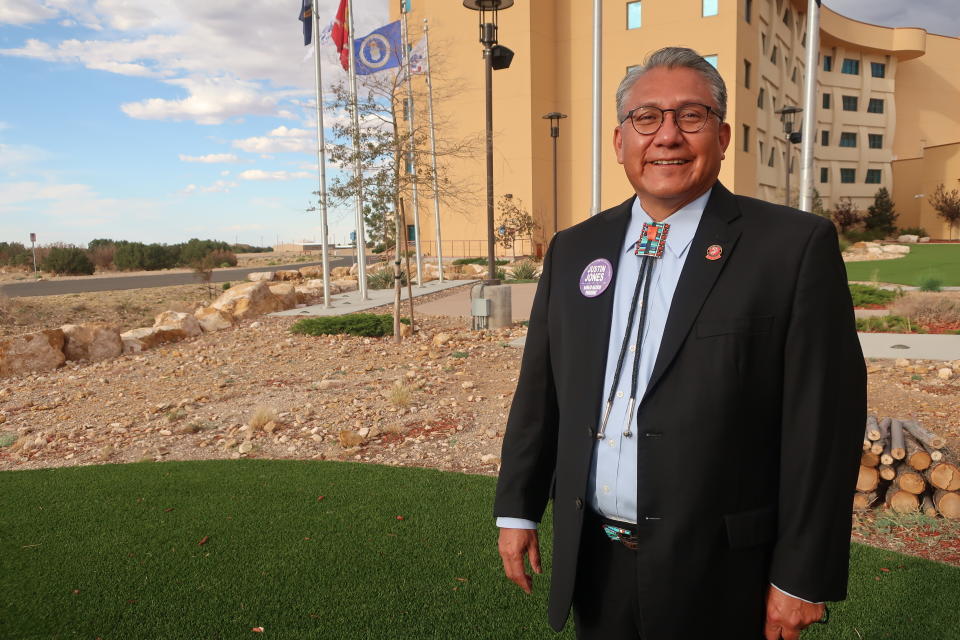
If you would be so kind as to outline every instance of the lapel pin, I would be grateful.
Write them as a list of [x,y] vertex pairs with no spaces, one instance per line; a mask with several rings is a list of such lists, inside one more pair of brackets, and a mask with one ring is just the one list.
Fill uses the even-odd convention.
[[714,244],[708,247],[706,253],[705,258],[712,261],[719,260],[722,256],[722,246]]
[[611,262],[604,258],[598,258],[589,263],[585,268],[582,273],[579,281],[580,291],[582,295],[588,298],[596,297],[605,291],[612,281],[613,277],[613,267]]

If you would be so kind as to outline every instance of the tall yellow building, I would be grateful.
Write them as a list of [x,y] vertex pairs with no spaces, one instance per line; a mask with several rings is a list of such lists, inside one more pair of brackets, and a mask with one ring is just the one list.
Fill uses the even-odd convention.
[[[930,34],[921,28],[886,28],[850,19],[821,7],[814,183],[827,208],[845,196],[865,210],[880,186],[892,191],[902,227],[923,227],[933,237],[947,237],[948,230],[925,199],[940,182],[950,189],[960,186],[960,39]],[[688,46],[713,61],[728,85],[728,121],[734,133],[719,179],[735,192],[781,203],[785,198],[787,153],[793,158],[790,200],[797,201],[800,146],[787,144],[776,108],[802,104],[806,37],[806,0],[603,0],[602,49],[602,158],[601,209],[617,204],[633,193],[613,154],[612,137],[616,122],[614,94],[628,67],[641,63],[648,53],[665,46]],[[593,3],[588,0],[517,0],[512,8],[500,12],[498,40],[516,53],[510,69],[494,71],[494,193],[510,193],[524,203],[540,225],[532,243],[520,246],[523,253],[538,253],[553,233],[553,153],[547,112],[564,112],[557,141],[557,227],[562,229],[589,217],[591,198]],[[408,19],[411,41],[419,40],[423,18],[429,19],[432,57],[455,69],[465,89],[433,107],[449,121],[447,133],[453,137],[482,133],[485,123],[482,48],[479,42],[478,14],[463,7],[461,0],[414,0]],[[444,255],[486,255],[486,205],[482,195],[458,213],[442,212]],[[421,241],[426,253],[436,255],[432,207],[420,201]],[[481,147],[475,159],[456,162],[451,170],[473,178],[483,194],[485,174]],[[418,104],[417,118],[426,113]]]

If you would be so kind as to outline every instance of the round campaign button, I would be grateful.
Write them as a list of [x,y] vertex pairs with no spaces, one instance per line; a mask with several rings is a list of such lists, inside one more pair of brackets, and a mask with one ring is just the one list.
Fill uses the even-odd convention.
[[612,281],[613,277],[613,267],[610,261],[603,258],[599,258],[589,263],[585,268],[582,273],[579,281],[580,291],[584,296],[590,298],[595,297],[603,293]]

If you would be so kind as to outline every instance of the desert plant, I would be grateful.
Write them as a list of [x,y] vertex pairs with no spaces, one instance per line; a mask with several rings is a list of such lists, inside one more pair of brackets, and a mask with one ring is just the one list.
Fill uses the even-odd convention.
[[248,422],[251,432],[262,428],[270,422],[275,422],[278,418],[276,411],[269,407],[261,406],[257,406],[254,410]]
[[400,408],[405,408],[409,406],[411,402],[413,388],[401,381],[397,381],[390,389],[388,393],[388,399],[393,406]]
[[224,282],[221,287],[223,291],[230,289],[231,285],[231,283],[229,282]]
[[928,235],[925,229],[918,227],[912,227],[908,228],[902,228],[898,230],[898,235],[916,235],[919,237],[927,237]]
[[529,260],[525,260],[516,264],[511,271],[511,277],[516,280],[533,280],[537,279],[537,268],[536,264]]
[[920,283],[919,290],[925,292],[938,292],[942,290],[942,280],[935,277],[927,277]]
[[96,267],[102,269],[107,269],[113,267],[113,261],[116,248],[114,244],[100,244],[88,249],[88,254],[91,260]]
[[889,308],[892,314],[909,318],[916,323],[925,324],[950,324],[960,322],[960,298],[949,294],[940,294],[933,292],[911,292],[892,303]]
[[873,305],[883,305],[892,301],[897,298],[897,292],[883,289],[867,285],[853,284],[848,284],[854,307],[861,307]]
[[952,240],[954,226],[960,221],[960,189],[954,189],[948,192],[942,183],[937,185],[933,195],[928,198],[929,202],[937,212],[938,216],[948,223],[949,227],[949,236]]
[[41,266],[43,270],[59,274],[78,275],[90,275],[94,273],[95,269],[94,265],[88,256],[85,250],[73,246],[61,247],[51,247]]
[[[383,267],[367,274],[367,283],[370,289],[388,289],[394,287],[394,272],[392,267]],[[401,269],[401,283],[404,287],[407,283],[406,272]]]
[[[473,258],[463,258],[455,259],[452,263],[453,265],[458,266],[471,264],[482,265],[488,265],[488,258],[475,257]],[[494,264],[501,265],[506,265],[509,261],[505,259],[496,259]]]
[[233,267],[237,266],[237,257],[232,251],[226,250],[215,250],[210,252],[207,256],[215,267]]
[[[360,313],[341,316],[333,316],[301,319],[292,325],[290,329],[292,333],[312,336],[344,334],[369,337],[379,337],[393,334],[393,317],[389,314],[377,314]],[[401,317],[401,322],[409,325],[409,319]]]

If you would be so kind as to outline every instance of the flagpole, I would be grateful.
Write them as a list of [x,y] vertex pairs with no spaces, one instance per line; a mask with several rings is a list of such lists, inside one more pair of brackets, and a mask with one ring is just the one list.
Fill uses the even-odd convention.
[[401,24],[402,32],[401,38],[404,51],[404,59],[406,70],[406,78],[408,105],[408,125],[410,138],[409,143],[410,160],[409,165],[412,182],[412,201],[414,220],[416,261],[417,273],[417,287],[423,287],[420,232],[418,198],[417,172],[415,151],[416,147],[414,137],[415,130],[414,123],[414,104],[412,88],[410,61],[410,53],[408,43],[408,26],[406,5],[401,3],[402,20]]
[[819,44],[819,0],[808,0],[807,19],[806,75],[804,81],[802,142],[801,151],[801,166],[799,204],[801,210],[808,211],[812,210],[814,170],[814,147],[816,131],[816,117],[817,111],[816,102]]
[[315,79],[317,114],[317,130],[319,181],[320,194],[319,193],[322,228],[321,232],[324,308],[330,308],[330,290],[328,236],[328,220],[325,169],[325,139],[322,100],[322,84],[321,61],[319,49],[319,18],[317,10],[317,0],[312,0],[311,14],[312,12],[314,54],[315,62]]
[[601,64],[602,42],[602,11],[601,0],[594,0],[593,21],[593,90],[592,177],[591,216],[600,213],[601,167],[601,108],[602,72]]
[[348,29],[347,40],[349,64],[349,72],[352,94],[352,117],[354,132],[355,179],[357,184],[356,207],[358,284],[361,300],[368,300],[366,273],[365,238],[363,218],[363,180],[360,153],[360,141],[358,97],[355,63],[355,52],[354,41],[355,35],[352,4],[354,0],[348,0],[347,12],[348,16]]
[[437,164],[433,102],[430,54],[428,30],[428,20],[424,17],[423,28],[425,43],[425,53],[427,65],[426,82],[428,89],[428,110],[430,126],[430,133],[433,179],[435,222],[435,231],[437,247],[439,282],[443,283],[444,277],[441,233],[440,214],[440,207],[438,187]]

